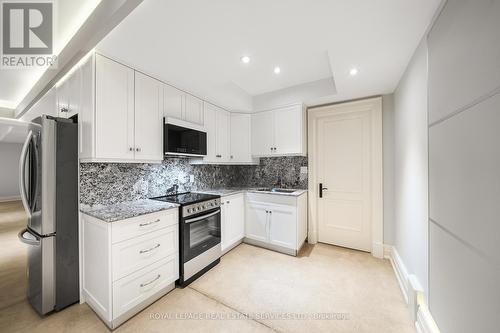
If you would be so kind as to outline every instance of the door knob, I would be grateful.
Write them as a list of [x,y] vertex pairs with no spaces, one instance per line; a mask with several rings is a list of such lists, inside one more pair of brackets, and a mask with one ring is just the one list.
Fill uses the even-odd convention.
[[319,197],[322,198],[323,196],[323,191],[325,191],[329,189],[325,187],[324,187],[322,183],[319,183]]

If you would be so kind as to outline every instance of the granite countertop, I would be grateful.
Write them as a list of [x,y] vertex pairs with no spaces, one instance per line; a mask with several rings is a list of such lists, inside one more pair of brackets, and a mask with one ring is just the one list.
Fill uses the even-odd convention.
[[107,205],[96,205],[92,206],[80,204],[80,210],[81,212],[104,221],[107,222],[112,222],[142,215],[170,209],[177,209],[178,205],[177,204],[147,199],[130,201]]
[[198,190],[194,192],[211,194],[223,196],[233,195],[234,194],[248,192],[254,193],[271,194],[275,195],[294,196],[299,196],[309,191],[305,189],[294,189],[294,191],[289,193],[280,192],[264,191],[259,191],[259,189],[266,188],[268,187],[251,187],[243,188],[239,187],[237,188],[233,188],[211,189]]

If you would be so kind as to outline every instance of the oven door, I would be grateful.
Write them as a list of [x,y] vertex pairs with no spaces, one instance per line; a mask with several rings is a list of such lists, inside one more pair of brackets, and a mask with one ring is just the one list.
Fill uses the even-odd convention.
[[221,242],[221,213],[219,208],[211,211],[205,212],[201,214],[188,217],[183,220],[183,261],[184,263],[196,257]]

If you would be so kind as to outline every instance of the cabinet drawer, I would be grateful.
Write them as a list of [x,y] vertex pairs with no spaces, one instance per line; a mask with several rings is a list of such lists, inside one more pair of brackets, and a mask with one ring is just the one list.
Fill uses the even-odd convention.
[[116,318],[134,307],[139,305],[148,298],[166,287],[179,278],[179,258],[177,253],[158,262],[113,283],[113,318]]
[[113,223],[112,226],[112,242],[113,244],[118,242],[136,237],[152,231],[158,230],[169,226],[178,224],[178,209],[172,209],[170,210],[164,211],[140,216]]
[[127,275],[145,267],[165,257],[178,252],[178,225],[174,225],[163,229],[125,241],[113,245],[112,249],[113,281],[117,280]]

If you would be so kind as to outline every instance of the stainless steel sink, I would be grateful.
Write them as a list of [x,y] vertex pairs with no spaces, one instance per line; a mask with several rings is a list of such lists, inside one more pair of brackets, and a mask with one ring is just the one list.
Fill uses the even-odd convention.
[[256,191],[265,192],[269,192],[286,193],[292,193],[296,191],[297,190],[292,189],[274,188],[261,188]]

